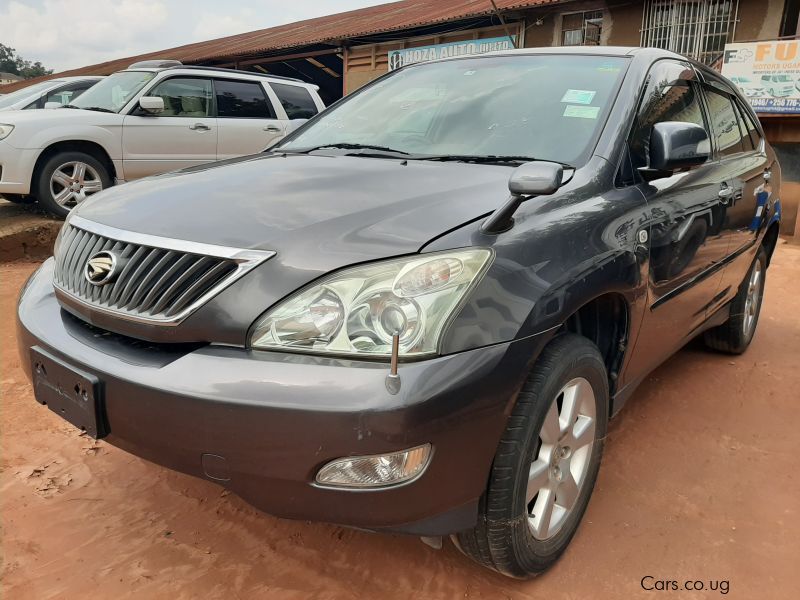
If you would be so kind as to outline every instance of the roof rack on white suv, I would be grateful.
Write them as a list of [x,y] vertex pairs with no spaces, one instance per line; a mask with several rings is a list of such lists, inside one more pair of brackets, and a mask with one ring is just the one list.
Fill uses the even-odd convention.
[[168,59],[157,59],[155,60],[149,60],[141,61],[131,64],[127,69],[142,68],[165,68],[169,67],[182,66],[181,61]]
[[165,69],[183,69],[207,71],[241,75],[255,76],[269,79],[282,80],[301,83],[318,90],[319,86],[305,82],[300,79],[296,78],[268,73],[264,73],[253,71],[247,71],[218,67],[214,67],[195,65],[181,65],[179,66],[170,66]]

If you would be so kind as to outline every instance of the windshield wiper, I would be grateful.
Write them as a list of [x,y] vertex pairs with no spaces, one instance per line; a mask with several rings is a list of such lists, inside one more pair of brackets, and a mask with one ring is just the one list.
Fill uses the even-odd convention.
[[463,162],[486,163],[523,163],[538,160],[534,158],[526,156],[485,155],[435,155],[431,156],[422,157],[421,160],[437,161],[444,162]]
[[80,107],[70,104],[64,104],[66,105],[62,105],[61,108],[78,109],[80,109]]
[[[296,150],[287,150],[284,152],[307,154],[314,151],[330,148],[333,149],[360,150],[370,150],[404,155],[406,156],[411,155],[407,152],[383,146],[364,144],[340,142],[342,143],[334,143],[324,144],[306,149]],[[281,151],[281,149],[277,147],[276,151]]]
[[[94,107],[82,107],[86,110],[116,114],[116,112],[112,110],[102,107],[92,106]],[[75,107],[78,108],[82,108],[80,107]]]

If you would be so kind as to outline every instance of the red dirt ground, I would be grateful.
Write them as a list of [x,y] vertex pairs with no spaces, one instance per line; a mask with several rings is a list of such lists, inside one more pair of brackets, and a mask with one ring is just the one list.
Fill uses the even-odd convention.
[[607,452],[594,497],[573,544],[552,571],[530,582],[508,579],[472,564],[448,543],[438,552],[414,538],[364,533],[324,524],[280,520],[260,513],[213,484],[167,470],[76,434],[72,427],[33,401],[30,386],[20,370],[14,339],[13,316],[17,290],[36,265],[29,263],[0,264],[2,383],[0,498],[2,521],[2,593],[7,599],[138,598],[534,598],[714,598],[720,591],[644,591],[639,583],[648,574],[658,580],[729,581],[729,598],[762,599],[798,597],[800,554],[800,438],[798,434],[800,387],[800,247],[781,243],[770,271],[759,333],[743,357],[720,356],[691,345],[654,372],[611,426]]

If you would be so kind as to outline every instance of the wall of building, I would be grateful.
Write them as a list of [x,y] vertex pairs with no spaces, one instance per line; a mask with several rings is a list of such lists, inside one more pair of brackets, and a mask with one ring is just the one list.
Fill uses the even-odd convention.
[[609,2],[592,0],[565,3],[549,8],[529,10],[523,13],[525,20],[525,47],[545,47],[561,45],[563,15],[579,12],[603,11],[603,23],[601,33],[601,45],[630,46],[638,46],[640,41],[640,32],[643,10],[643,2]]
[[[350,46],[346,48],[344,56],[344,93],[348,94],[388,72],[388,52],[393,50],[477,39],[483,39],[506,36],[506,29],[502,26],[466,30],[452,33],[433,36],[410,38],[389,43]],[[512,35],[519,35],[521,28],[514,24],[509,24],[509,30]]]
[[738,21],[735,32],[734,41],[741,41],[772,40],[780,36],[780,29],[785,0],[739,0]]

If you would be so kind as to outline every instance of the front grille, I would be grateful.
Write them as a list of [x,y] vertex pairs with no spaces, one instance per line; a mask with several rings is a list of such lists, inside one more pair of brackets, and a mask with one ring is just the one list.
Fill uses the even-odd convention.
[[[196,244],[117,230],[73,217],[61,233],[55,253],[54,282],[56,288],[85,304],[97,309],[131,319],[167,324],[177,323],[245,273],[274,254],[270,252],[238,250],[219,246]],[[98,253],[103,251],[112,252],[116,258],[117,272],[111,281],[103,285],[94,285],[85,276],[87,261]]]

